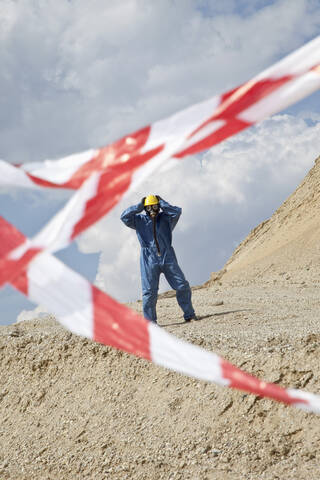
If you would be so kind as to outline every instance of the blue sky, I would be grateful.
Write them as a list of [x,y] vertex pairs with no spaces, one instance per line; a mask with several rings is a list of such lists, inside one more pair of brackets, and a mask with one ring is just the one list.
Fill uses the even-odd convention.
[[[146,0],[91,1],[48,0],[45,5],[39,0],[2,0],[0,15],[0,88],[0,157],[10,162],[40,161],[103,145],[150,122],[163,118],[191,104],[227,90],[250,78],[319,34],[320,20],[320,2],[316,0],[241,1],[165,0],[150,2]],[[205,153],[200,157],[186,159],[170,176],[170,182],[165,174],[155,175],[109,215],[81,237],[78,243],[58,254],[65,262],[123,302],[140,297],[139,250],[134,233],[118,222],[121,210],[149,192],[158,193],[172,203],[183,207],[183,215],[176,230],[174,243],[180,263],[192,285],[207,281],[211,272],[221,268],[239,242],[260,222],[268,217],[296,187],[320,153],[319,117],[320,91],[298,104]],[[27,235],[32,237],[63,204],[71,193],[59,191],[27,192],[1,190],[0,214],[11,221]],[[9,286],[0,291],[1,313],[0,324],[12,323],[22,309],[34,307]]]

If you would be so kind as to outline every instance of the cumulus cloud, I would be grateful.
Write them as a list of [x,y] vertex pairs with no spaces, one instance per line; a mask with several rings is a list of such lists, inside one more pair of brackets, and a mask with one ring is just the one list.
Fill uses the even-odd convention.
[[[270,217],[273,213],[296,187],[311,167],[320,150],[320,122],[309,127],[307,118],[298,118],[288,115],[277,115],[223,143],[208,151],[203,155],[186,159],[169,172],[158,173],[149,178],[139,190],[123,201],[111,214],[83,236],[80,241],[81,249],[88,252],[102,250],[97,280],[99,286],[121,300],[130,300],[138,298],[140,294],[139,245],[134,231],[125,227],[119,220],[121,211],[129,205],[138,203],[140,198],[147,193],[159,194],[170,202],[183,208],[183,214],[174,233],[174,244],[181,265],[192,285],[206,281],[212,272],[222,267],[240,241],[260,222]],[[169,287],[162,281],[162,290]]]
[[150,2],[146,0],[129,0],[113,1],[93,0],[90,4],[85,0],[70,1],[2,0],[0,13],[1,35],[0,54],[1,58],[0,87],[2,92],[0,114],[0,156],[11,161],[20,162],[54,157],[107,143],[150,122],[166,116],[194,102],[201,100],[239,84],[315,35],[319,30],[320,19],[316,14],[317,5],[310,0],[279,0],[271,3],[255,0],[248,9],[231,0],[216,7],[217,2],[195,0]]

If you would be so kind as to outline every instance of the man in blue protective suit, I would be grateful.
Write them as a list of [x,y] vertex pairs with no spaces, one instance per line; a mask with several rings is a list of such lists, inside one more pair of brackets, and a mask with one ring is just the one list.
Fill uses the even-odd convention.
[[179,305],[183,311],[185,321],[197,320],[191,301],[191,290],[188,282],[178,264],[174,250],[172,246],[172,232],[178,222],[182,209],[176,206],[171,205],[158,196],[152,195],[143,198],[139,204],[130,207],[122,213],[121,218],[125,225],[135,230],[141,246],[141,254],[140,261],[143,301],[143,311],[144,317],[153,322],[157,323],[156,307],[160,274],[164,274],[169,284],[176,292],[176,297]]

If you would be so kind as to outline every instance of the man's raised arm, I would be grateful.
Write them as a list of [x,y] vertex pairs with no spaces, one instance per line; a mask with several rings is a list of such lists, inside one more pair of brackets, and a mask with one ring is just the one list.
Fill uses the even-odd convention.
[[179,219],[182,212],[182,208],[175,206],[173,206],[164,200],[159,196],[157,195],[158,200],[159,198],[159,203],[160,207],[163,211],[166,214],[170,217],[172,229],[175,227]]
[[128,227],[134,229],[136,229],[136,215],[144,210],[144,197],[140,202],[139,204],[131,206],[122,212],[121,217],[120,217],[124,224]]

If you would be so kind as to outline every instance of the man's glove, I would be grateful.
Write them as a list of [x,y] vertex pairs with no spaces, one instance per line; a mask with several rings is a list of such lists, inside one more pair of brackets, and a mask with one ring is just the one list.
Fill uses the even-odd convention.
[[159,200],[163,200],[159,195],[155,195],[159,202],[161,201]]
[[144,205],[146,197],[144,197],[141,199],[141,203],[144,208]]

